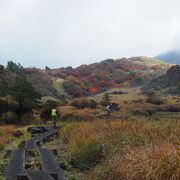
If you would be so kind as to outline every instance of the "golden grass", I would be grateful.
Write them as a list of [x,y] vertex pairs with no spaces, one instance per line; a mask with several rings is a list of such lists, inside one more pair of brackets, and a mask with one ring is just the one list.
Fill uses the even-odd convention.
[[[99,148],[102,144],[105,144],[108,150],[106,159],[101,161],[101,165],[97,166],[93,172],[90,172],[90,175],[85,174],[85,179],[111,179],[115,180],[122,179],[161,179],[178,179],[179,171],[179,162],[180,158],[178,150],[179,142],[178,138],[180,134],[179,133],[179,121],[153,121],[137,120],[133,121],[117,120],[96,120],[94,121],[72,122],[66,125],[60,132],[61,138],[67,143],[72,154],[84,163],[89,165],[93,165],[89,155],[94,154],[92,158],[97,164],[102,157],[100,154],[101,152]],[[93,147],[97,147],[94,150]]]
[[100,177],[104,179],[113,180],[117,180],[121,179],[128,180],[151,180],[155,179],[160,180],[178,180],[180,177],[180,154],[176,146],[172,144],[168,143],[164,143],[160,145],[152,145],[135,148],[133,149],[128,146],[123,148],[121,153],[116,154],[104,162],[102,167],[109,170],[106,173],[106,174],[99,171],[98,167],[94,171],[87,179],[95,179],[95,177]]

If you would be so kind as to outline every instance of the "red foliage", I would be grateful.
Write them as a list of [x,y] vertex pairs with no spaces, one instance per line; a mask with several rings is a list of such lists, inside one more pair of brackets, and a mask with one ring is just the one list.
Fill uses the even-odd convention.
[[99,90],[97,89],[99,88],[92,87],[88,88],[88,91],[91,93],[95,93]]

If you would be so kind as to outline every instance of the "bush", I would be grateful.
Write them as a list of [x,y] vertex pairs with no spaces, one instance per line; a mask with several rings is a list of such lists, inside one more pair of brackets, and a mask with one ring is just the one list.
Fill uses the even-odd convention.
[[166,107],[166,110],[169,112],[180,112],[180,106],[179,105],[175,106],[177,105],[170,105]]
[[157,95],[155,91],[153,90],[151,90],[147,92],[147,98],[146,102],[153,104],[158,105],[164,104],[163,100],[159,97]]
[[152,104],[159,105],[164,104],[163,100],[162,100],[158,97],[151,97],[153,98],[149,98],[145,101]]
[[134,115],[147,116],[152,116],[156,111],[157,113],[157,110],[151,109],[134,109],[136,110],[132,110],[132,112]]
[[19,130],[16,130],[12,132],[12,135],[17,138],[18,138],[24,135],[24,133],[23,132]]
[[79,98],[74,100],[71,102],[71,105],[79,109],[90,108],[94,109],[98,106],[97,105],[96,101],[95,101],[91,99],[83,98]]
[[155,91],[153,90],[149,90],[147,93],[147,97],[150,98],[156,97],[157,96]]
[[137,115],[144,116],[150,116],[150,113],[148,111],[140,109],[136,109],[132,111],[133,114],[137,116]]
[[18,118],[16,114],[14,112],[10,111],[7,112],[2,114],[1,119],[1,121],[2,123],[13,124],[17,123]]

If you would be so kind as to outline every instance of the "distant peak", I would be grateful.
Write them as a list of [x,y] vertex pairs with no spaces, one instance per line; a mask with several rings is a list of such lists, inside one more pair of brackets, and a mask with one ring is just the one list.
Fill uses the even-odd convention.
[[168,63],[175,64],[180,64],[180,49],[179,51],[177,50],[171,50],[173,51],[168,51],[161,54],[155,57],[155,58],[163,61]]

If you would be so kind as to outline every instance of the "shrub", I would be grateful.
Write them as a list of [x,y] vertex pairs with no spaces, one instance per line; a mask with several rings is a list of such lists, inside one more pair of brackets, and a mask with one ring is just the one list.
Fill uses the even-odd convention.
[[170,105],[166,107],[166,110],[169,112],[180,112],[180,105]]
[[137,116],[138,115],[145,116],[149,116],[150,114],[148,111],[140,109],[136,109],[132,111],[133,114]]
[[134,115],[138,115],[142,116],[140,115],[145,116],[150,116],[154,114],[157,110],[155,109],[149,109],[151,108],[147,109],[143,109],[139,108],[140,109],[136,109],[132,110],[132,112]]
[[163,100],[159,97],[157,95],[155,91],[153,90],[151,90],[147,92],[147,98],[146,102],[153,104],[158,105],[164,104]]
[[19,130],[16,130],[12,132],[12,135],[17,138],[18,138],[24,135],[24,133],[23,132]]
[[18,119],[17,115],[13,112],[12,111],[8,111],[8,112],[2,114],[1,119],[2,123],[13,124],[15,124],[16,123]]
[[91,99],[83,98],[79,98],[74,100],[71,102],[71,105],[79,109],[90,108],[94,109],[95,107],[96,109],[97,105],[96,101],[95,101]]
[[159,105],[164,104],[163,100],[162,100],[158,97],[151,97],[153,98],[149,98],[145,101],[152,104]]
[[155,91],[153,90],[149,90],[147,93],[147,97],[150,98],[156,97],[157,96]]

